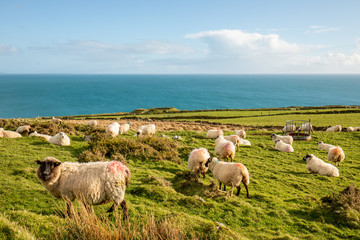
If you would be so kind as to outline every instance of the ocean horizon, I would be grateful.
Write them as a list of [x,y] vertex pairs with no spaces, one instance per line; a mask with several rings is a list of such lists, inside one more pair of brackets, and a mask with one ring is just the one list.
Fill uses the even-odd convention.
[[0,74],[0,118],[31,118],[35,117],[81,115],[103,113],[128,112],[141,108],[173,107],[182,110],[233,109],[266,108],[273,108],[295,106],[353,105],[360,105],[360,75],[313,75],[309,74],[299,75],[280,74],[212,75],[201,74],[193,75],[151,75],[121,74],[117,75],[87,74]]

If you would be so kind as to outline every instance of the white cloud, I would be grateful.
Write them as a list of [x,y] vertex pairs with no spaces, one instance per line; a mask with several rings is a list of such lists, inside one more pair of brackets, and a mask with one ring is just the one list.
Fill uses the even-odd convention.
[[3,45],[4,44],[0,44],[0,55],[9,55],[18,53],[19,51],[16,47]]
[[334,31],[338,31],[340,29],[332,27],[321,26],[315,25],[313,25],[309,27],[310,29],[311,30],[307,32],[316,33],[321,33]]

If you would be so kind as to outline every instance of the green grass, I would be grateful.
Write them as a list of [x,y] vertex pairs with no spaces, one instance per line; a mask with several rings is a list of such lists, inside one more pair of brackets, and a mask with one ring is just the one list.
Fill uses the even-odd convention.
[[[337,215],[330,212],[321,205],[321,198],[330,194],[340,192],[347,186],[353,184],[360,187],[360,132],[343,132],[337,133],[315,132],[310,141],[294,142],[295,153],[283,153],[276,151],[270,137],[273,131],[247,131],[247,138],[253,146],[241,147],[234,160],[245,164],[251,174],[249,189],[251,197],[247,200],[244,187],[239,196],[228,197],[215,191],[212,186],[214,179],[210,173],[198,182],[190,182],[182,179],[187,171],[187,156],[193,148],[206,147],[214,154],[214,140],[205,139],[206,132],[178,131],[168,132],[167,135],[181,135],[183,140],[179,142],[177,150],[182,161],[145,159],[128,155],[127,163],[132,173],[131,183],[126,193],[131,223],[136,225],[137,221],[152,213],[156,219],[173,218],[188,238],[195,235],[211,239],[334,239],[359,239],[360,229],[338,219]],[[89,147],[80,136],[71,136],[71,146],[65,147],[52,145],[40,138],[0,139],[0,214],[0,237],[9,235],[11,239],[20,239],[12,229],[17,229],[24,234],[41,239],[51,239],[57,231],[65,231],[69,221],[60,216],[65,207],[63,200],[53,198],[40,184],[35,175],[37,165],[33,162],[48,156],[53,156],[63,161],[77,161],[78,155]],[[328,152],[317,150],[317,140],[343,147],[346,157],[340,168],[340,178],[333,178],[309,174],[302,159],[307,154],[311,153],[325,161]],[[100,216],[110,207],[110,204],[94,207],[96,214]],[[225,224],[230,230],[223,229],[217,230],[216,221]],[[133,131],[122,137],[135,140]]]

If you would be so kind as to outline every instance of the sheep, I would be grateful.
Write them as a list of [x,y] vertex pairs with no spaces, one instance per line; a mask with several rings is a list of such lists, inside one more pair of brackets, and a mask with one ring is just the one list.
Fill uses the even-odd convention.
[[25,126],[21,126],[16,129],[16,132],[20,134],[25,134],[29,133],[31,126],[29,125],[23,125]]
[[62,120],[61,119],[52,117],[51,121],[53,122],[51,123],[60,124],[62,123]]
[[317,143],[318,145],[318,149],[321,150],[328,150],[333,147],[334,147],[334,146],[330,144],[326,144],[321,141]]
[[91,120],[87,122],[88,127],[89,126],[93,126],[94,127],[98,125],[97,120]]
[[335,167],[336,166],[340,166],[340,163],[344,160],[345,156],[345,155],[342,149],[338,146],[337,147],[333,147],[329,149],[328,154],[327,160],[334,162]]
[[4,137],[4,135],[2,131],[0,129],[0,138]]
[[30,132],[29,137],[40,137],[45,138],[48,142],[51,137],[50,135],[42,134],[37,133],[37,131],[35,131],[31,133]]
[[223,135],[223,131],[221,130],[208,130],[207,135],[206,133],[206,138],[211,139],[216,139],[219,135]]
[[238,135],[230,135],[228,136],[224,136],[225,139],[229,141],[233,142],[233,143],[235,146],[237,151],[238,151],[241,139]]
[[355,128],[354,130],[354,127],[348,127],[347,130],[347,132],[354,132]]
[[147,125],[143,125],[138,128],[137,135],[138,137],[144,135],[154,135],[156,130],[156,128],[154,124],[151,124]]
[[312,173],[316,173],[320,175],[335,177],[339,177],[339,170],[334,166],[329,163],[326,163],[322,160],[316,157],[313,154],[307,155],[302,159],[307,162],[306,169]]
[[246,140],[240,138],[240,145],[250,146],[251,145],[250,141]]
[[274,143],[278,140],[282,140],[283,142],[287,144],[292,145],[293,141],[293,137],[288,135],[286,136],[276,135],[278,134],[273,133],[271,136],[272,140]]
[[223,135],[220,135],[216,138],[215,143],[215,153],[220,156],[220,158],[226,159],[230,158],[231,160],[231,162],[234,158],[235,154],[235,146],[232,142],[225,139],[224,139]]
[[237,135],[241,138],[246,138],[246,134],[245,130],[236,130],[235,133]]
[[2,128],[0,128],[0,132],[2,132],[3,137],[8,138],[18,138],[22,137],[22,135],[18,133],[13,131],[5,130]]
[[296,130],[296,126],[294,125],[287,125],[283,127],[282,131],[283,133],[290,132],[295,132]]
[[204,179],[205,179],[205,174],[208,169],[206,166],[205,168],[205,164],[210,157],[210,155],[207,149],[205,148],[198,148],[198,149],[191,150],[193,151],[189,154],[188,163],[188,169],[198,174],[198,175],[202,174]]
[[126,188],[129,184],[130,180],[130,170],[123,164],[117,161],[107,162],[77,163],[65,162],[63,163],[59,160],[53,157],[46,157],[43,161],[37,160],[36,163],[40,165],[36,172],[37,177],[45,188],[56,198],[61,198],[65,200],[67,204],[67,212],[70,216],[70,210],[71,204],[76,198],[83,202],[85,206],[97,205],[106,203],[112,200],[113,204],[107,212],[112,212],[117,209],[117,207],[120,203],[124,215],[124,219],[128,219],[128,213],[125,199],[124,199]]
[[292,152],[294,151],[293,147],[289,144],[284,143],[282,140],[276,140],[275,143],[275,149],[281,152]]
[[337,125],[332,127],[327,128],[326,132],[341,132],[342,128],[341,125]]
[[127,132],[130,128],[130,122],[128,122],[128,123],[120,125],[119,130],[119,134],[123,134]]
[[221,191],[221,185],[224,184],[224,191],[226,191],[226,186],[231,186],[230,197],[233,193],[233,188],[236,187],[237,191],[236,195],[239,196],[241,188],[240,186],[241,182],[243,183],[247,192],[247,198],[249,198],[249,193],[248,186],[250,182],[248,169],[244,165],[240,163],[232,163],[220,161],[216,157],[211,158],[206,162],[205,167],[208,167],[213,174],[213,175],[219,182],[219,188]]
[[309,131],[313,132],[313,125],[312,127],[311,123],[306,123],[304,124],[303,124],[296,130],[301,131]]
[[58,133],[54,136],[50,137],[48,141],[49,142],[56,145],[65,146],[69,146],[70,144],[70,138],[63,132],[59,132],[61,133]]
[[114,138],[115,137],[119,134],[120,127],[119,123],[115,122],[114,122],[110,124],[109,124],[106,129],[105,131],[107,135],[109,135]]

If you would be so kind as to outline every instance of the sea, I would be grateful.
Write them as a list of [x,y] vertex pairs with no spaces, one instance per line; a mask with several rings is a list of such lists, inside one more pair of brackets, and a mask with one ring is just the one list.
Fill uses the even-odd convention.
[[102,113],[130,112],[139,108],[173,107],[182,110],[267,108],[297,106],[352,105],[360,105],[360,75],[259,75],[255,74],[247,75],[95,75],[47,74],[0,74],[0,118],[31,118],[36,117],[82,115]]

